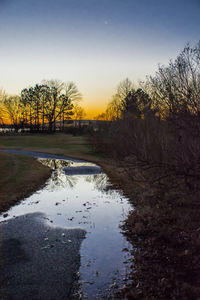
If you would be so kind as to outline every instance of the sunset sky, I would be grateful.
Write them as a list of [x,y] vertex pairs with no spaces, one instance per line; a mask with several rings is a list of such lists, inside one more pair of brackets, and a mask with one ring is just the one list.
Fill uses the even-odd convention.
[[83,95],[82,105],[87,113],[87,118],[91,118],[98,114],[102,113],[114,92],[118,83],[127,77],[136,82],[140,79],[145,79],[145,75],[155,73],[158,63],[166,64],[170,58],[175,58],[188,41],[193,47],[200,38],[200,0],[194,0],[0,0],[0,88],[11,94],[15,93],[19,94],[22,89],[40,82],[44,79],[59,79],[65,81],[74,81]]

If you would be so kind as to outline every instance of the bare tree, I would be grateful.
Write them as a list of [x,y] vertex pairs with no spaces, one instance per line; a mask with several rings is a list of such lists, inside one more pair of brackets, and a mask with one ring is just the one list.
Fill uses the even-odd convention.
[[115,96],[118,97],[121,101],[125,99],[131,90],[132,91],[134,89],[134,85],[132,81],[127,78],[126,79],[120,82],[117,88],[117,92],[116,92]]
[[125,80],[121,81],[117,87],[116,93],[113,95],[112,99],[108,104],[105,114],[106,121],[107,120],[116,120],[121,118],[121,113],[123,109],[123,102],[124,100],[133,89],[134,91],[134,85],[127,77]]
[[86,113],[84,109],[78,104],[76,104],[78,103],[74,104],[73,109],[73,116],[75,120],[81,120],[85,117]]
[[64,84],[65,94],[68,98],[69,99],[73,102],[76,102],[81,100],[82,99],[82,95],[79,91],[75,83],[73,82],[69,82]]
[[15,131],[17,131],[20,123],[22,119],[22,112],[20,102],[20,97],[18,96],[7,96],[6,98],[5,96],[3,103],[5,111],[6,114],[8,115],[10,123],[12,124],[15,129]]
[[168,66],[159,66],[156,76],[152,77],[152,76],[147,77],[146,88],[148,92],[151,96],[154,101],[155,106],[159,108],[161,114],[164,117],[179,113],[181,111],[186,110],[192,112],[190,113],[198,114],[200,110],[200,41],[195,48],[191,48],[188,44],[176,59],[170,61]]
[[75,125],[76,127],[79,123],[80,126],[80,122],[78,122],[84,118],[86,114],[84,109],[77,103],[76,102],[73,106],[73,117],[75,121]]
[[4,100],[6,96],[5,92],[2,90],[0,90],[0,125],[4,125],[6,123],[5,112],[6,114],[4,104]]

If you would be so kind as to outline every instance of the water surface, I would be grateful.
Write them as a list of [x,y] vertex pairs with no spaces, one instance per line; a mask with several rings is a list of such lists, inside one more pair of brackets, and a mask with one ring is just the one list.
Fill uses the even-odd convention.
[[[82,290],[84,298],[93,299],[99,299],[109,294],[111,287],[122,286],[125,279],[128,273],[129,264],[127,262],[129,253],[123,250],[130,249],[130,245],[126,240],[122,234],[119,226],[125,219],[128,213],[131,208],[127,198],[123,196],[121,191],[113,189],[106,174],[102,172],[101,168],[92,163],[70,159],[66,159],[44,154],[34,154],[32,151],[29,155],[43,158],[38,158],[41,163],[52,168],[53,172],[46,184],[44,188],[38,191],[9,210],[7,219],[30,213],[40,212],[45,214],[44,218],[46,222],[52,226],[57,226],[67,228],[81,228],[87,231],[86,237],[83,241],[80,252],[81,257],[80,280]],[[0,221],[5,220],[1,214]]]

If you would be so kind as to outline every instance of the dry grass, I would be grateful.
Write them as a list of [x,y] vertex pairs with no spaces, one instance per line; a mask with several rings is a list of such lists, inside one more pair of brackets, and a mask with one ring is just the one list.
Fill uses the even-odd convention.
[[50,175],[51,171],[49,168],[42,165],[33,158],[5,153],[0,153],[0,168],[1,172],[0,183],[0,212],[6,211],[9,207],[15,204],[20,200],[29,195],[38,188],[44,184],[46,180]]
[[30,135],[10,135],[0,137],[0,148],[24,149],[42,152],[46,152],[56,154],[62,154],[70,156],[79,155],[90,155],[91,151],[87,141],[84,137],[80,136],[75,136],[68,134],[69,135],[63,134],[34,134]]

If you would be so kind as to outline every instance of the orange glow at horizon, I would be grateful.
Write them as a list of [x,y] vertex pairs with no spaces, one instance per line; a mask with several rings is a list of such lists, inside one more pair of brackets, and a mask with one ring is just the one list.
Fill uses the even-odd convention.
[[83,118],[86,119],[91,120],[95,118],[97,116],[102,113],[106,110],[106,105],[101,104],[103,105],[100,106],[99,104],[98,106],[94,104],[95,105],[86,106],[88,105],[83,105],[83,107],[86,113],[86,116]]
[[117,83],[113,83],[112,85],[98,87],[93,85],[93,86],[89,88],[84,86],[81,87],[81,91],[83,96],[82,102],[81,100],[79,104],[85,111],[86,115],[83,119],[93,119],[100,114],[104,113],[106,109],[108,104],[112,98],[112,96],[115,92],[116,87]]

